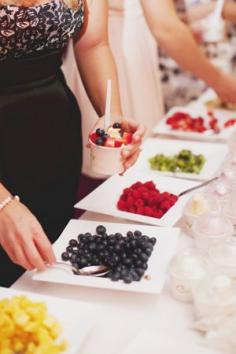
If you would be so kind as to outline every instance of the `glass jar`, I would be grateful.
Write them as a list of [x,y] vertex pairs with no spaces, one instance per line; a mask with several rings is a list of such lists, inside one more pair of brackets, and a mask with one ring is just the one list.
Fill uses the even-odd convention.
[[170,288],[172,295],[176,300],[188,303],[192,301],[192,288],[196,285],[198,281],[204,277],[208,268],[208,263],[205,257],[197,250],[193,248],[187,248],[182,250],[173,257],[170,263],[169,268],[169,280]]
[[228,237],[232,236],[234,231],[233,226],[229,219],[224,215],[220,212],[212,212],[212,211],[202,215],[197,219],[193,225],[193,233],[195,241],[196,247],[206,252],[208,252],[209,247],[216,244],[222,244]]

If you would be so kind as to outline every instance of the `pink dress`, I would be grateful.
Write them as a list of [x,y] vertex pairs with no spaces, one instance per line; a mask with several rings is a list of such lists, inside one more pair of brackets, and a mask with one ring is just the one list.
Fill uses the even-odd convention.
[[[157,55],[157,48],[156,43],[151,34],[145,21],[139,1],[140,0],[109,0],[109,39],[111,48],[117,67],[123,112],[125,117],[134,119],[146,125],[147,129],[147,134],[150,134],[152,129],[163,115],[163,105]],[[68,82],[78,99],[83,116],[82,123],[84,142],[86,145],[86,138],[97,117],[81,86],[82,85],[75,68],[72,50],[70,48],[65,62],[64,69]],[[84,155],[83,172],[88,175],[94,176],[89,167],[89,152],[87,148],[84,148]]]

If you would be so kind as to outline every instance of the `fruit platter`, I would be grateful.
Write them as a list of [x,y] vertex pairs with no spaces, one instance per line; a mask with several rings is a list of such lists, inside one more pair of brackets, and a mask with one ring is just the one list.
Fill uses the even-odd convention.
[[186,107],[173,107],[154,129],[154,134],[159,134],[173,136],[188,139],[192,139],[206,141],[225,141],[231,137],[236,130],[236,111],[217,109],[209,109],[203,105],[197,109],[193,107],[186,108]]
[[100,225],[96,222],[79,220],[71,220],[62,234],[53,246],[57,259],[61,261],[82,267],[91,265],[104,264],[111,270],[106,275],[98,277],[91,275],[87,276],[74,274],[65,270],[52,267],[43,272],[38,272],[33,275],[33,279],[43,281],[81,286],[145,293],[160,293],[164,285],[166,274],[166,268],[170,259],[174,252],[179,232],[179,228],[158,228],[151,226],[141,225],[105,223]]
[[[178,194],[188,188],[196,186],[198,182],[188,180],[176,179],[158,175],[154,172],[145,172],[135,169],[131,169],[122,176],[114,175],[103,183],[96,189],[83,199],[76,204],[75,207],[81,209],[95,212],[147,224],[161,226],[173,226],[181,216],[185,203],[190,198],[188,194],[178,199]],[[155,193],[155,198],[152,197]]]
[[74,354],[78,353],[85,339],[96,322],[94,314],[98,315],[101,311],[101,307],[84,302],[63,300],[58,298],[41,295],[29,292],[21,291],[0,287],[0,315],[1,319],[0,328],[0,353],[25,353],[32,354],[36,353],[45,354],[52,353],[57,354],[61,353]]
[[217,172],[223,163],[228,152],[228,148],[223,144],[212,143],[182,140],[175,140],[173,144],[173,140],[150,138],[145,140],[142,146],[142,151],[138,160],[134,168],[147,172],[151,171],[161,175],[170,176],[181,178],[197,180],[206,180],[212,178]]

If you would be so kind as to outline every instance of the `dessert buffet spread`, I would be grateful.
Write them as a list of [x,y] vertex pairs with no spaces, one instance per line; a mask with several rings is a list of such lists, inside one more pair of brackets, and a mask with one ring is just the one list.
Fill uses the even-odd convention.
[[[77,204],[76,207],[111,216],[135,221],[134,225],[120,222],[97,222],[78,220],[72,220],[54,245],[55,253],[59,262],[69,267],[59,271],[52,266],[42,273],[34,273],[32,279],[59,284],[98,288],[155,294],[161,293],[166,279],[169,291],[174,299],[184,303],[191,303],[194,315],[191,328],[202,334],[206,340],[205,344],[223,354],[236,354],[235,334],[236,318],[236,245],[235,236],[236,214],[236,168],[235,141],[229,149],[225,144],[191,141],[191,134],[195,132],[199,136],[230,137],[236,126],[236,113],[232,110],[222,117],[220,111],[229,109],[218,102],[209,102],[202,107],[206,114],[197,113],[193,114],[191,110],[177,108],[166,116],[158,129],[159,134],[178,131],[186,134],[188,140],[184,142],[177,140],[147,139],[137,164],[122,176],[117,175],[122,171],[121,150],[132,142],[132,133],[124,131],[121,124],[116,122],[103,129],[99,127],[90,134],[91,156],[91,166],[94,171],[113,176]],[[35,353],[36,348],[40,354],[66,352],[66,343],[59,333],[59,322],[49,316],[45,304],[33,302],[28,297],[13,297],[0,300],[0,353]],[[190,246],[175,252],[179,229],[172,227],[180,218],[184,233],[189,236]],[[106,271],[101,274],[83,274],[82,269],[104,265]],[[202,186],[200,182],[184,179],[186,175],[199,176],[207,182]],[[156,171],[175,173],[176,178],[158,175]],[[182,192],[191,188],[191,192],[184,196],[180,196]]]

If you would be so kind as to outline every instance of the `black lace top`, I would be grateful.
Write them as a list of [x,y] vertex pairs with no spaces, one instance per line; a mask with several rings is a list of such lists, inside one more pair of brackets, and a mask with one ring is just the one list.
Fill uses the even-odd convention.
[[66,4],[61,0],[51,0],[50,2],[32,7],[21,7],[13,5],[0,5],[0,60],[16,58],[45,50],[62,49],[68,42],[69,38],[77,34],[81,28],[83,23],[84,15],[83,0],[78,0],[78,7],[75,9],[68,8]]

